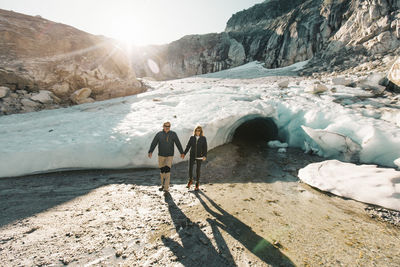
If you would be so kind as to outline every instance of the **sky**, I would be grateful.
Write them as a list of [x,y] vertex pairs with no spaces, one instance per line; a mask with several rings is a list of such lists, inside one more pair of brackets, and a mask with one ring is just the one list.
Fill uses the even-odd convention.
[[34,16],[39,15],[46,19],[57,22],[66,24],[96,35],[102,35],[120,40],[130,44],[138,45],[157,44],[162,44],[171,42],[189,34],[201,34],[217,32],[221,32],[225,29],[226,23],[232,14],[264,1],[262,0],[157,0],[57,0],[0,0],[0,8]]

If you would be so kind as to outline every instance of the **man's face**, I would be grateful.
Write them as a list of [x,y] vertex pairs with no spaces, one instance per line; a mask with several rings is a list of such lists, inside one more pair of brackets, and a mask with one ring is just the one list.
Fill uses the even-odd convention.
[[163,127],[163,129],[167,134],[170,130],[171,125],[167,123],[168,124],[164,124]]

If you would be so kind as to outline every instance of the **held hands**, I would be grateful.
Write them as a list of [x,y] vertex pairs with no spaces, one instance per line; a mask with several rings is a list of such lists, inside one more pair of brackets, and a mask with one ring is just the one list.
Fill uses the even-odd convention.
[[[152,153],[148,153],[148,157],[151,158],[152,158]],[[185,155],[186,154],[181,154],[181,158],[184,159]]]
[[206,157],[203,157],[203,161],[206,161]]

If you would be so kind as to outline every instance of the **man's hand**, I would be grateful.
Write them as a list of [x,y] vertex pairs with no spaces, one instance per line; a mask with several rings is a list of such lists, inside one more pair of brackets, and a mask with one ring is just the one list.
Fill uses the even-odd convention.
[[185,155],[186,154],[181,154],[181,158],[184,159]]
[[151,158],[152,158],[152,153],[148,153],[148,157]]

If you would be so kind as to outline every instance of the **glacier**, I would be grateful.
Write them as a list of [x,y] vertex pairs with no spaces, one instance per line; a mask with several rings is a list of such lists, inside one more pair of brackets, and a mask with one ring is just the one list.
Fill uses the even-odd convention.
[[[156,132],[161,130],[163,122],[169,121],[183,144],[187,141],[195,125],[202,125],[211,149],[231,141],[236,129],[245,122],[257,118],[269,118],[276,124],[278,131],[278,139],[292,147],[299,147],[307,151],[312,151],[326,157],[342,160],[348,160],[356,155],[359,163],[374,164],[394,168],[399,165],[400,155],[400,127],[395,123],[377,118],[369,113],[337,102],[336,99],[359,97],[367,98],[371,93],[359,88],[351,88],[341,85],[335,85],[335,90],[329,90],[322,94],[312,94],[309,89],[313,87],[316,80],[308,78],[292,77],[293,71],[301,68],[301,64],[280,69],[278,73],[289,76],[271,76],[271,70],[260,70],[260,63],[250,63],[243,66],[213,74],[168,81],[145,81],[150,88],[147,92],[132,96],[85,104],[61,109],[10,115],[0,117],[0,177],[11,177],[52,171],[76,169],[110,169],[152,167],[157,167],[156,159],[148,159],[147,154],[150,143]],[[278,83],[286,79],[290,82],[287,88],[279,88]],[[174,161],[178,162],[182,160],[176,154]],[[327,84],[328,89],[332,89],[333,85]],[[241,78],[233,79],[234,74]]]

